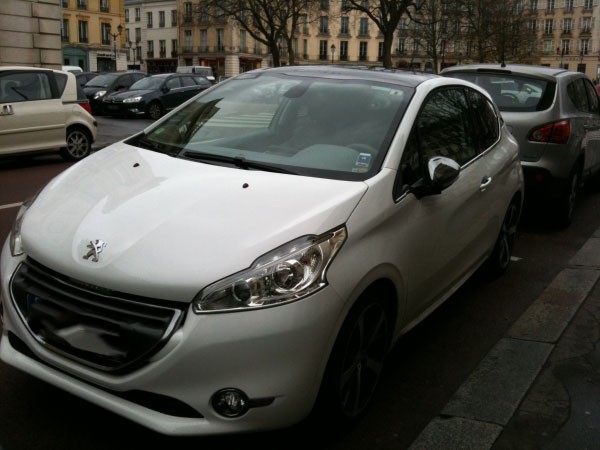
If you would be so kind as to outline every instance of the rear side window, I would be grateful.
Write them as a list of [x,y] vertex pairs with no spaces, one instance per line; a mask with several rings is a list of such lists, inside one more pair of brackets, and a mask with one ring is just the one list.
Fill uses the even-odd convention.
[[57,84],[59,93],[62,97],[62,95],[66,86],[67,80],[67,75],[65,74],[59,73],[55,73],[55,77]]
[[529,112],[547,110],[552,104],[556,89],[556,83],[542,79],[506,73],[468,72],[447,72],[446,76],[463,79],[474,83],[488,91],[500,111],[523,112]]
[[0,103],[32,101],[52,99],[53,97],[49,74],[44,72],[6,72],[0,76]]
[[569,98],[578,111],[585,112],[590,112],[590,106],[588,101],[588,97],[584,83],[584,79],[580,78],[570,82],[567,86],[567,94]]
[[493,145],[498,141],[500,135],[499,124],[499,118],[493,106],[484,95],[474,90],[468,89],[467,93],[476,125],[474,129],[477,131],[478,147],[478,152],[483,152]]
[[196,86],[196,84],[191,76],[186,76],[188,77],[181,77],[181,81],[183,86],[185,87],[192,86]]

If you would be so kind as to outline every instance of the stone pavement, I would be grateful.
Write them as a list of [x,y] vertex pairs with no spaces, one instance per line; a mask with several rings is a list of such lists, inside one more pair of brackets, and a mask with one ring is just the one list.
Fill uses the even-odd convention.
[[410,450],[600,450],[600,282],[600,228],[592,236],[546,289],[488,354],[473,373],[457,391],[437,417],[432,420],[412,444]]

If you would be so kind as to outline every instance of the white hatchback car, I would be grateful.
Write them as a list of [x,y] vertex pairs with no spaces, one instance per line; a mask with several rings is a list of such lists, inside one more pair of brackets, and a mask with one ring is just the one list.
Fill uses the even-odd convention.
[[326,423],[356,419],[367,408],[391,345],[445,300],[480,267],[498,274],[507,268],[523,200],[523,180],[517,144],[504,125],[487,92],[468,82],[432,75],[345,68],[296,66],[247,72],[197,95],[135,136],[98,151],[60,175],[21,209],[1,256],[3,323],[0,357],[6,363],[156,431],[176,435],[203,435],[265,430],[289,426],[317,413],[327,413]]
[[90,113],[89,102],[77,82],[75,75],[69,72],[32,67],[19,67],[7,66],[0,68],[0,156],[11,154],[58,150],[64,159],[72,161],[81,159],[89,155],[97,135],[97,123]]

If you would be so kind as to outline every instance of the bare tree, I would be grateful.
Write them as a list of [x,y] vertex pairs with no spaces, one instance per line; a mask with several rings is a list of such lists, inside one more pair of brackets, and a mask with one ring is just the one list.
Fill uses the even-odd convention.
[[344,9],[348,11],[353,10],[365,13],[376,25],[379,29],[383,37],[383,53],[382,58],[383,66],[387,68],[392,68],[392,47],[394,36],[403,15],[411,9],[419,9],[419,0],[342,0]]
[[268,49],[273,61],[273,67],[281,66],[282,51],[286,48],[290,64],[294,64],[295,58],[293,45],[296,30],[301,18],[313,7],[317,0],[203,0],[198,7],[198,13],[207,14],[214,18],[221,19],[225,17],[233,20],[253,37],[257,41],[265,45]]

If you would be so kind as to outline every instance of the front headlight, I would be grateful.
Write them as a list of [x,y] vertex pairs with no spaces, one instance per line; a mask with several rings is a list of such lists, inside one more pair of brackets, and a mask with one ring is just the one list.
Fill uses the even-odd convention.
[[136,103],[141,101],[142,99],[142,97],[140,96],[135,96],[137,97],[128,98],[124,99],[123,102],[124,103]]
[[18,212],[15,220],[12,227],[9,237],[9,243],[10,249],[12,256],[19,256],[24,253],[23,244],[22,246],[21,228],[22,222],[26,212],[35,200],[39,192],[24,202],[21,206]]
[[272,251],[256,260],[251,267],[211,285],[201,291],[193,301],[193,309],[195,313],[230,310],[238,310],[275,305],[297,300],[317,291],[326,285],[326,270],[347,237],[346,228],[342,227],[321,236],[308,236],[297,239]]
[[106,90],[101,90],[97,92],[96,92],[94,96],[94,100],[95,98],[96,100],[102,97],[106,94]]

